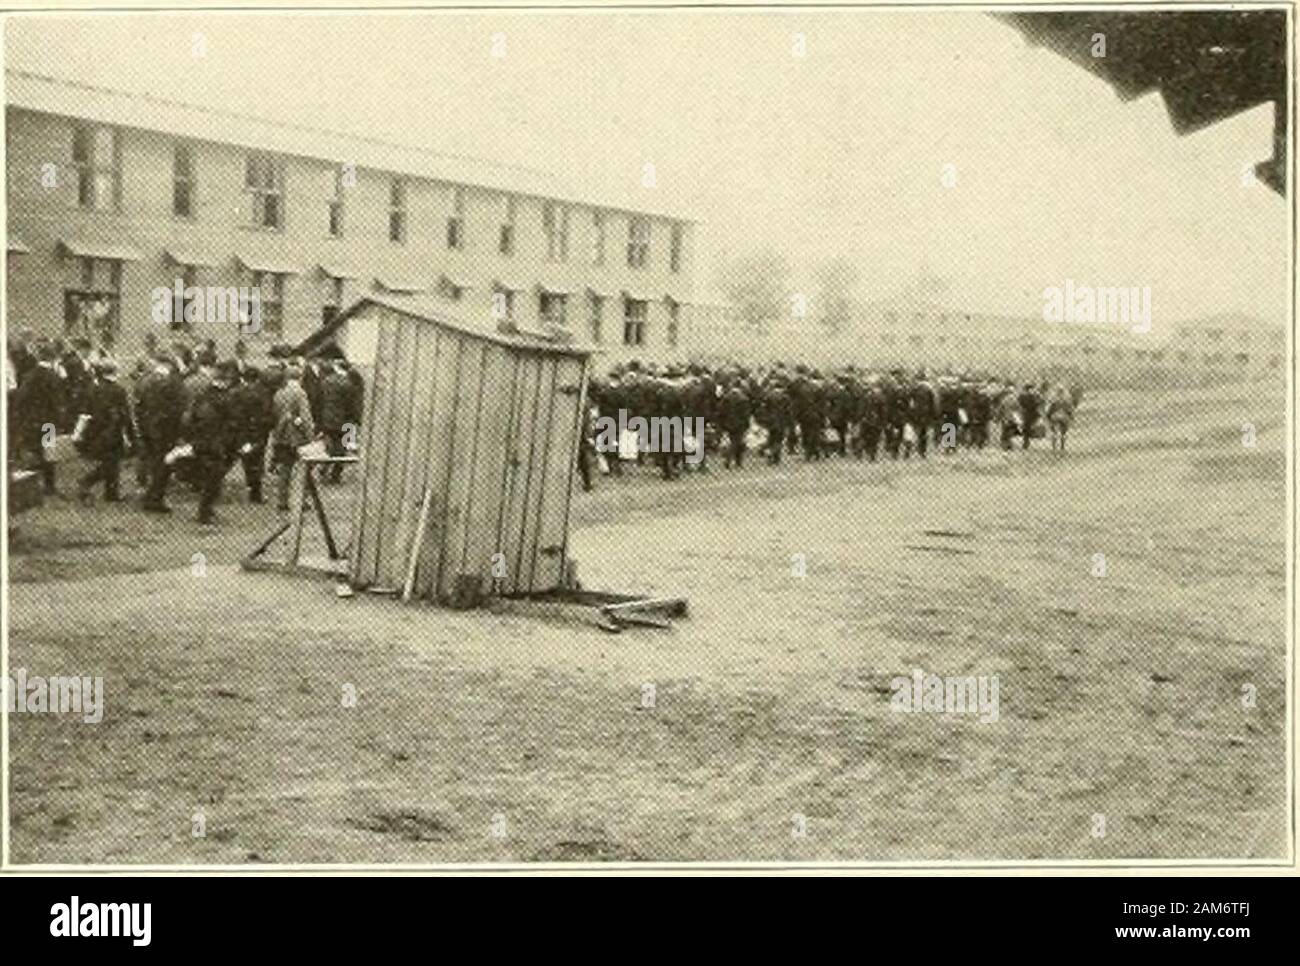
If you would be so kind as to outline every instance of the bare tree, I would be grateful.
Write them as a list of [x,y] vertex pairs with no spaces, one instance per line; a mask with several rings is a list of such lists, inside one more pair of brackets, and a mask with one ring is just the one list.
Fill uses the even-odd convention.
[[786,302],[789,288],[790,268],[784,257],[772,251],[765,250],[742,255],[724,262],[719,271],[719,286],[744,325],[759,332],[766,331],[770,322],[782,316],[788,309]]
[[857,266],[847,258],[840,257],[824,263],[817,272],[819,291],[817,303],[817,318],[828,332],[835,333],[842,331],[852,323],[856,304],[856,292],[860,277]]

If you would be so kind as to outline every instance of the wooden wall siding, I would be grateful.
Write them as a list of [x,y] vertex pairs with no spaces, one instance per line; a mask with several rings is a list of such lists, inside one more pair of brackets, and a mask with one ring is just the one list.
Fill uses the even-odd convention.
[[[368,307],[379,319],[379,337],[362,436],[362,476],[354,518],[352,577],[357,586],[402,587],[426,486],[433,493],[428,525],[419,550],[412,596],[447,601],[453,597],[460,575],[478,575],[480,592],[507,594],[539,592],[559,587],[563,580],[569,510],[587,375],[587,360],[582,356],[504,345],[381,306]],[[493,558],[500,553],[505,566],[504,577],[493,576]]]

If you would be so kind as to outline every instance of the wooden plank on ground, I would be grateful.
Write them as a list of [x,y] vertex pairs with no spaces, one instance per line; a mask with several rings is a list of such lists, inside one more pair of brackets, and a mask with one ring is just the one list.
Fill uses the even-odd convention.
[[675,616],[685,615],[689,603],[685,597],[662,597],[660,598],[645,598],[603,605],[599,608],[604,612],[616,616],[633,613],[658,610],[665,611]]

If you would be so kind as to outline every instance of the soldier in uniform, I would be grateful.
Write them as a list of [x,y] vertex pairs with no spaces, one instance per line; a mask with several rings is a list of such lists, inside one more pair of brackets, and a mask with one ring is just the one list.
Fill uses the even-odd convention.
[[[337,457],[348,455],[343,443],[345,428],[349,425],[352,412],[353,387],[346,373],[346,367],[342,360],[336,360],[319,380],[319,429],[324,435],[328,456]],[[330,466],[323,475],[324,482],[338,484],[341,479],[343,464],[339,463]]]
[[895,370],[885,384],[888,417],[886,442],[891,458],[897,460],[901,451],[904,458],[910,455],[910,443],[907,451],[902,451],[902,442],[905,430],[910,420],[910,389],[903,378],[901,371]]
[[784,370],[779,366],[766,375],[761,386],[761,408],[759,414],[760,422],[767,434],[766,449],[768,462],[773,465],[780,465],[786,441],[786,437],[791,421],[791,409],[787,383]]
[[250,503],[260,504],[264,502],[263,481],[266,445],[271,428],[271,402],[277,386],[275,372],[262,373],[254,366],[246,365],[240,370],[236,361],[236,369],[242,376],[230,389],[230,412],[233,425],[233,444],[241,465]]
[[963,389],[963,405],[969,418],[968,443],[981,451],[988,442],[988,426],[991,415],[991,401],[987,387],[974,378],[965,382]]
[[910,417],[917,436],[917,453],[924,460],[927,455],[928,439],[937,414],[937,398],[934,388],[927,379],[925,370],[919,371],[910,391]]
[[[698,457],[695,469],[701,472],[708,472],[707,458],[719,421],[719,407],[723,390],[718,377],[703,366],[696,363],[688,367],[688,381],[685,393],[686,403],[686,418],[693,427],[695,418],[703,418],[704,437],[697,441]],[[726,379],[726,372],[719,374]]]
[[871,462],[876,461],[881,434],[886,421],[886,400],[880,380],[873,378],[867,385],[864,395],[857,449],[859,458],[865,453]]
[[719,423],[728,438],[728,446],[725,456],[725,465],[728,469],[733,466],[738,469],[742,467],[751,415],[750,400],[743,387],[736,380],[725,390],[719,404]]
[[365,394],[365,382],[364,378],[357,368],[345,359],[341,360],[349,387],[348,408],[347,422],[354,428],[356,436],[355,440],[344,438],[345,449],[351,441],[353,448],[359,447],[359,433],[364,414]]
[[1022,449],[1027,450],[1030,446],[1033,427],[1039,417],[1042,404],[1042,397],[1036,387],[1030,382],[1026,382],[1019,397],[1019,404],[1023,420],[1022,441]]
[[821,460],[823,453],[822,431],[825,424],[824,387],[815,373],[804,373],[791,383],[791,390],[795,419],[797,423],[806,461]]
[[854,425],[858,418],[861,404],[855,377],[851,371],[844,371],[837,374],[827,382],[825,404],[830,424],[837,434],[838,439],[836,445],[839,455],[845,458],[848,454],[848,442],[850,427]]
[[[664,376],[658,377],[653,382],[654,398],[656,402],[649,410],[652,416],[660,416],[670,420],[675,419],[684,420],[686,415],[680,379],[677,370],[671,368]],[[667,439],[652,440],[652,444],[658,446],[656,457],[661,469],[663,480],[676,480],[680,475],[684,461],[684,454],[677,451],[679,447],[672,445],[675,441]]]
[[32,461],[41,474],[45,495],[57,495],[56,478],[56,464],[49,458],[45,445],[51,431],[58,432],[66,423],[64,381],[58,370],[58,352],[51,343],[43,342],[38,345],[36,353],[37,362],[19,382],[14,399],[17,415],[20,448],[31,456]]
[[999,386],[995,411],[1001,426],[1001,445],[1004,450],[1012,450],[1014,437],[1025,429],[1017,395],[1012,384]]
[[964,424],[961,418],[962,402],[960,385],[954,377],[944,376],[938,380],[936,392],[938,403],[938,420],[936,438],[936,444],[946,456],[955,453],[959,441],[964,435]]
[[91,389],[87,402],[87,408],[90,419],[82,437],[81,452],[94,465],[79,481],[79,497],[84,504],[92,502],[91,488],[99,481],[104,484],[104,497],[107,502],[120,502],[120,467],[128,445],[134,443],[134,433],[127,391],[118,383],[116,362],[106,360],[97,365],[98,379]]
[[589,492],[594,489],[594,474],[593,469],[597,459],[597,453],[595,435],[595,419],[598,412],[595,406],[589,404],[583,409],[577,458],[577,468],[584,492]]
[[87,357],[92,347],[88,339],[78,338],[63,353],[60,362],[64,376],[64,423],[58,428],[69,431],[78,420],[80,415],[88,412],[90,396],[94,381]]
[[1073,401],[1063,385],[1057,385],[1047,405],[1047,417],[1050,427],[1053,452],[1061,456],[1065,454],[1066,435],[1073,417],[1074,407]]
[[302,372],[301,385],[308,398],[312,417],[314,422],[319,426],[320,418],[322,366],[318,360],[297,358],[292,361]]
[[298,460],[298,448],[310,442],[315,436],[315,426],[307,395],[301,383],[302,370],[291,364],[285,371],[284,382],[273,398],[273,426],[272,433],[273,455],[277,478],[277,506],[283,512],[289,512],[289,491],[293,470]]
[[20,385],[31,371],[38,363],[37,357],[32,348],[33,340],[31,330],[24,328],[10,335],[9,356],[12,362],[16,382]]
[[236,451],[237,426],[233,417],[229,389],[238,378],[238,367],[232,362],[221,362],[214,368],[212,378],[196,392],[185,415],[183,430],[194,451],[192,477],[199,496],[197,520],[201,525],[216,523],[213,507],[220,495],[222,484]]
[[147,483],[142,507],[146,512],[171,513],[170,508],[166,503],[166,492],[172,469],[164,459],[180,437],[181,421],[185,410],[185,396],[180,374],[172,358],[160,355],[151,371],[142,376],[137,385],[137,418]]

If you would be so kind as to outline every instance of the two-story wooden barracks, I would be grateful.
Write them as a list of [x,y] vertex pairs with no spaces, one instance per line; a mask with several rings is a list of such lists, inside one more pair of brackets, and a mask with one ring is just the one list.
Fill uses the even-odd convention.
[[[341,308],[368,292],[435,294],[463,321],[493,326],[503,313],[523,326],[554,324],[570,329],[575,339],[607,347],[610,356],[676,356],[690,320],[694,223],[688,218],[576,197],[544,173],[108,89],[12,70],[6,72],[8,209],[7,302],[9,328],[109,342],[121,353],[133,352],[151,327],[163,339],[186,323],[178,306],[160,326],[153,310],[159,288],[258,287],[261,302],[262,344],[295,343],[311,335]],[[238,319],[198,322],[190,331],[228,351],[240,335]]]

